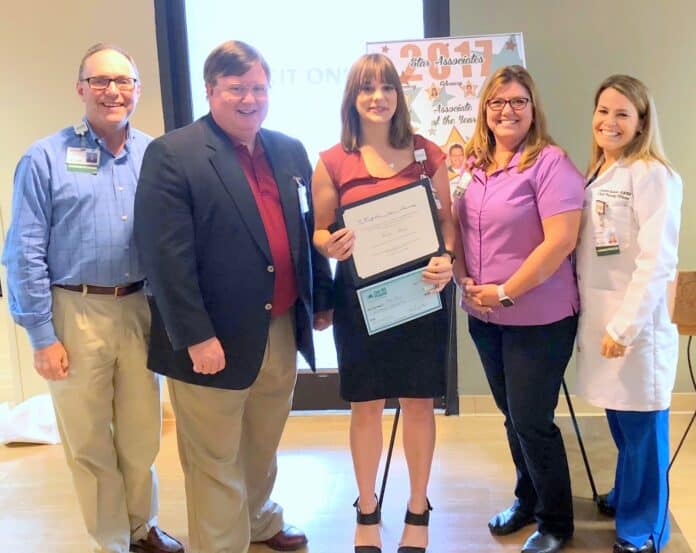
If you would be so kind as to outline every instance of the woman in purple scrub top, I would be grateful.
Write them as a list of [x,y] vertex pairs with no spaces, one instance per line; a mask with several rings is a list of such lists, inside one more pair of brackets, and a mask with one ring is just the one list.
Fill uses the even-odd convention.
[[570,257],[576,243],[582,210],[584,179],[561,148],[557,147],[549,135],[534,81],[521,65],[499,68],[487,81],[482,91],[475,130],[465,149],[469,175],[465,175],[455,194],[454,210],[460,229],[455,276],[463,291],[462,307],[469,313],[469,330],[478,351],[496,404],[505,416],[505,428],[516,471],[515,499],[512,505],[491,518],[488,527],[493,535],[507,535],[535,522],[538,528],[526,541],[521,551],[531,553],[556,553],[573,534],[573,511],[568,465],[560,431],[553,421],[562,379],[573,348],[579,307],[578,292]]

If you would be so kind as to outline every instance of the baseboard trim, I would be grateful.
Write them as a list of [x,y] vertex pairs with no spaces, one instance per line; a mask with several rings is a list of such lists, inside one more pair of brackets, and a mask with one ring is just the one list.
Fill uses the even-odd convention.
[[[479,415],[500,415],[491,395],[459,395],[460,416]],[[671,409],[672,413],[693,413],[696,409],[696,393],[673,393]],[[591,405],[577,395],[571,394],[571,400],[576,415],[604,415],[604,409]],[[174,414],[170,402],[165,400],[162,405],[164,420],[174,420]],[[560,415],[569,415],[568,405],[564,397],[560,397],[556,413]],[[332,413],[337,412],[332,409]],[[303,413],[299,411],[295,413]]]
[[[500,413],[491,395],[460,395],[460,415],[498,415]],[[693,413],[696,409],[696,393],[673,393],[671,409],[672,413]],[[578,396],[571,394],[571,401],[574,410],[577,415],[604,415],[604,409],[593,405]],[[570,415],[568,405],[562,393],[555,413],[561,415]]]

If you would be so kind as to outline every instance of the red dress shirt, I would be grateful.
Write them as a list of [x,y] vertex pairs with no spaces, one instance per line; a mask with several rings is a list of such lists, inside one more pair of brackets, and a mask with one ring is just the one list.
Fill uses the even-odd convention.
[[274,287],[271,315],[275,317],[284,314],[294,305],[298,294],[295,273],[290,251],[289,242],[277,184],[265,154],[261,141],[257,138],[252,155],[246,146],[235,142],[234,149],[239,162],[248,181],[256,202],[266,233],[270,248],[273,261],[272,270],[275,274]]

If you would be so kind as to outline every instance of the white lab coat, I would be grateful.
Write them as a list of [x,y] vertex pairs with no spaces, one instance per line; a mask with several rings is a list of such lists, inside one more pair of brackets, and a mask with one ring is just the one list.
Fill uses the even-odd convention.
[[[578,393],[594,405],[615,410],[654,411],[669,407],[675,378],[678,355],[678,333],[669,316],[667,302],[667,285],[675,278],[682,197],[682,181],[678,174],[656,161],[638,161],[630,163],[620,160],[587,186],[577,253],[577,272],[581,303],[578,333],[577,380]],[[614,227],[621,253],[599,257],[595,250],[595,233],[599,230],[602,216],[605,228]],[[606,331],[617,342],[627,346],[625,357],[607,359],[600,355],[601,340]],[[604,201],[606,208],[604,217],[597,212],[597,200]]]

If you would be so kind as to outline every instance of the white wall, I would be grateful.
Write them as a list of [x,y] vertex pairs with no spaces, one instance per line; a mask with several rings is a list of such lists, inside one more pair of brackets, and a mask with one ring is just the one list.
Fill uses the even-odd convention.
[[[83,105],[75,93],[75,81],[80,60],[86,49],[96,42],[114,42],[128,51],[136,59],[143,85],[142,97],[132,121],[139,129],[156,136],[163,133],[163,124],[157,60],[153,2],[142,0],[121,0],[117,3],[100,0],[64,0],[56,2],[30,0],[23,2],[4,2],[0,22],[0,65],[3,71],[3,85],[0,89],[0,120],[4,123],[0,137],[0,207],[7,231],[9,223],[13,172],[18,159],[32,142],[80,120],[83,113]],[[0,299],[0,402],[8,399],[12,384],[10,365],[10,352],[13,347],[8,328],[7,297]],[[44,383],[34,374],[29,343],[23,330],[19,329],[17,341],[25,396],[43,390]],[[7,289],[2,271],[3,290]],[[0,239],[0,248],[4,239],[4,234]]]

